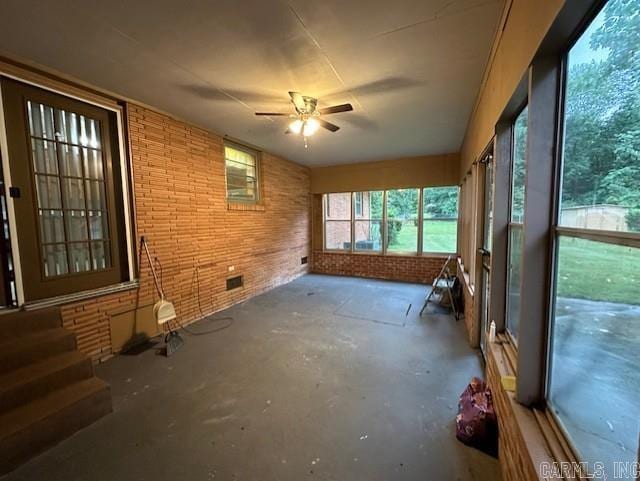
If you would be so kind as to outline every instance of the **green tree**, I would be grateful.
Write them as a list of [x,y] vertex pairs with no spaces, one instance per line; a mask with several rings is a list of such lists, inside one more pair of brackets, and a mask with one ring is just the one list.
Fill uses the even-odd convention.
[[630,229],[640,230],[637,219],[640,204],[640,0],[612,0],[604,7],[602,24],[587,39],[592,50],[603,52],[600,59],[584,63],[571,64],[571,53],[566,94],[565,117],[563,196],[563,206],[608,203],[629,207],[627,222]]

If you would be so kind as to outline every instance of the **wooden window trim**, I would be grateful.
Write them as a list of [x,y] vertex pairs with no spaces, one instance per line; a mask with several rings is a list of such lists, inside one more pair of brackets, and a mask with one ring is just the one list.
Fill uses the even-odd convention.
[[[225,197],[227,204],[228,210],[245,211],[264,211],[262,176],[262,152],[232,140],[225,139],[223,143],[224,174],[225,182]],[[227,160],[225,150],[227,146],[233,149],[241,151],[250,155],[255,159],[255,165],[256,177],[255,181],[256,189],[256,194],[255,199],[238,199],[229,197],[227,165]]]

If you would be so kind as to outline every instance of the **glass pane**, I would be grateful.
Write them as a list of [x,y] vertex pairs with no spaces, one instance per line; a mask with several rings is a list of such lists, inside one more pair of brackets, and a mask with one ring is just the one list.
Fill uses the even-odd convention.
[[59,141],[79,145],[79,122],[78,115],[75,113],[62,110],[56,109],[56,118],[58,125],[58,130],[59,134],[58,139]]
[[485,177],[485,202],[483,244],[484,249],[488,251],[492,250],[493,213],[493,162],[489,162],[486,166]]
[[67,241],[73,242],[76,241],[82,241],[87,240],[88,236],[87,223],[87,218],[84,211],[75,211],[65,211],[65,216],[67,227]]
[[104,183],[100,181],[86,181],[87,203],[87,209],[94,210],[107,210],[106,201],[104,193]]
[[101,146],[100,133],[99,128],[99,124],[96,120],[80,115],[80,143],[81,145],[90,147],[94,149],[99,149]]
[[[229,146],[225,146],[225,159],[229,161],[233,161],[233,166],[238,166],[239,164],[243,164],[247,166],[256,166],[256,156],[247,152]],[[229,163],[226,164],[229,166]]]
[[85,272],[91,270],[90,256],[89,251],[89,244],[85,242],[83,243],[77,243],[67,244],[68,248],[70,265],[70,270],[72,273]]
[[250,166],[242,163],[237,163],[233,161],[227,161],[226,168],[226,172],[228,177],[249,177],[256,178],[256,171],[254,166]]
[[60,144],[59,151],[63,175],[74,177],[82,177],[83,175],[82,171],[79,147],[65,144]]
[[351,221],[327,221],[325,224],[325,249],[338,250],[350,249],[351,239]]
[[458,220],[435,219],[423,220],[423,252],[436,253],[453,253],[457,252],[457,236]]
[[46,245],[41,248],[43,249],[44,269],[45,277],[49,277],[66,274],[68,272],[67,263],[67,258],[65,246],[64,244],[56,244],[54,245]]
[[613,462],[635,462],[638,451],[639,426],[638,421],[640,390],[640,298],[637,293],[640,282],[640,249],[560,236],[558,243],[557,282],[552,336],[550,381],[549,395],[552,407],[568,432],[583,460],[591,464],[597,461],[604,462],[607,473],[613,473]]
[[70,209],[75,209],[77,210],[85,208],[84,193],[83,181],[80,179],[64,178],[62,179],[65,199],[65,208]]
[[39,210],[39,215],[42,243],[49,243],[64,242],[65,238],[62,211],[58,210]]
[[382,221],[359,220],[355,220],[355,250],[360,251],[377,252],[381,252],[382,248],[382,238],[381,233],[382,225]]
[[38,207],[44,209],[61,209],[61,202],[59,181],[58,177],[40,175],[36,175],[36,185],[38,201]]
[[102,151],[98,150],[90,149],[83,149],[84,162],[85,174],[84,172],[85,177],[92,179],[97,179],[102,180],[104,177],[103,166]]
[[522,253],[523,237],[522,226],[509,226],[509,258],[507,290],[507,329],[517,341],[519,328],[520,312],[520,293],[521,273]]
[[50,174],[57,175],[58,171],[56,152],[56,146],[55,142],[36,139],[32,139],[32,153],[34,169],[36,173]]
[[108,242],[97,242],[93,241],[91,245],[93,257],[93,269],[105,269],[111,266],[110,249]]
[[355,200],[355,215],[356,219],[363,219],[382,220],[383,210],[383,191],[367,191],[363,192],[357,192],[354,194]]
[[325,214],[327,220],[351,220],[351,193],[333,193],[325,195]]
[[30,136],[53,140],[54,138],[53,108],[39,103],[27,101],[27,111],[29,119]]
[[517,118],[514,124],[514,148],[513,152],[511,204],[511,222],[518,223],[523,223],[524,211],[525,186],[526,166],[526,152],[527,132],[528,110],[526,107]]
[[91,239],[104,239],[108,238],[107,221],[107,217],[105,213],[98,211],[91,211],[88,213],[89,217],[90,229],[91,235]]
[[400,190],[392,190],[387,192],[387,250],[390,252],[417,253],[419,189],[402,189]]
[[390,252],[414,254],[417,252],[417,248],[418,220],[405,220],[389,219],[387,222],[387,251]]
[[561,207],[559,224],[566,227],[640,233],[640,63],[638,55],[638,38],[640,34],[640,0],[610,0],[570,51],[568,57],[565,103],[565,121]]
[[458,201],[459,189],[456,185],[451,187],[445,187],[425,188],[423,192],[423,214],[424,218],[423,229],[423,252],[444,253],[455,253],[457,250],[457,235]]

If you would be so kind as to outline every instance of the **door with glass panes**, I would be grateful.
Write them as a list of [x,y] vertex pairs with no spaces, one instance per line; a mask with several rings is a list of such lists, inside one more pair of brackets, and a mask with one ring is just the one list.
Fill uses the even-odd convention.
[[121,282],[125,271],[121,254],[124,237],[121,183],[113,180],[120,179],[120,164],[115,139],[116,131],[114,114],[98,107],[15,81],[3,78],[1,83],[7,136],[11,184],[10,192],[14,206],[25,301],[32,301],[100,287]]

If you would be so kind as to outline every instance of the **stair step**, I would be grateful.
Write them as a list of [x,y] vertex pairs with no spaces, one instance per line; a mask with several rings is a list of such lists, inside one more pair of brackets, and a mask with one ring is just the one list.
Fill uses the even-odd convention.
[[93,374],[93,368],[90,358],[84,354],[77,351],[73,351],[60,354],[0,375],[0,414],[28,403],[51,392],[81,380],[90,378]]
[[25,405],[0,415],[0,475],[8,472],[29,459],[111,412],[111,401],[109,385],[94,376],[50,393]]
[[0,374],[23,367],[27,365],[61,353],[75,350],[76,346],[75,334],[63,328],[50,329],[38,330],[15,338],[11,338],[0,342]]
[[29,311],[19,310],[11,311],[0,314],[0,339],[4,339],[43,329],[50,329],[62,327],[61,313],[59,308],[42,309]]

